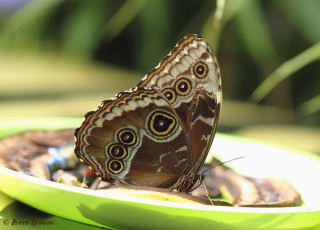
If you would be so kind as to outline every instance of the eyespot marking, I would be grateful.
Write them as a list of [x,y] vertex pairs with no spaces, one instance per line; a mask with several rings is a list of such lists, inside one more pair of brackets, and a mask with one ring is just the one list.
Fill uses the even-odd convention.
[[121,130],[118,132],[117,138],[118,136],[118,141],[125,145],[130,146],[135,144],[137,140],[137,137],[134,131],[130,129],[126,128]]
[[149,130],[155,135],[160,136],[165,136],[169,134],[173,131],[176,126],[177,122],[175,118],[172,114],[162,111],[156,111],[149,117],[148,126]]
[[184,78],[180,78],[175,84],[175,89],[177,93],[178,94],[183,96],[187,95],[191,92],[192,86],[191,82],[188,79]]
[[108,153],[111,158],[116,159],[124,159],[127,155],[127,151],[125,147],[119,144],[113,144],[108,147]]
[[208,70],[208,66],[204,63],[200,61],[201,62],[198,62],[194,65],[193,70],[194,73],[196,77],[201,78],[203,78],[207,76]]
[[170,104],[174,103],[176,99],[176,95],[174,91],[172,89],[168,88],[166,90],[165,88],[162,92],[162,94],[166,97]]
[[117,174],[121,173],[124,169],[124,166],[122,162],[118,160],[110,160],[107,164],[107,169],[113,174]]

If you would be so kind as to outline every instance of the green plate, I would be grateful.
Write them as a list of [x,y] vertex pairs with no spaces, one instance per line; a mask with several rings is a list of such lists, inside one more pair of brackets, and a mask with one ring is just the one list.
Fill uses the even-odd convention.
[[[217,134],[211,152],[221,160],[226,161],[241,156],[246,157],[226,164],[238,172],[257,177],[280,177],[289,181],[301,194],[304,202],[302,206],[296,207],[257,208],[247,207],[229,207],[186,204],[152,200],[115,195],[105,195],[92,190],[68,186],[22,174],[5,168],[0,168],[0,190],[13,198],[40,210],[51,214],[91,225],[109,227],[119,229],[310,229],[320,229],[320,157],[309,153],[292,151],[272,146],[260,144],[221,134]],[[57,118],[42,118],[25,120],[0,122],[0,136],[5,136],[30,129],[54,129],[76,127],[83,119]]]

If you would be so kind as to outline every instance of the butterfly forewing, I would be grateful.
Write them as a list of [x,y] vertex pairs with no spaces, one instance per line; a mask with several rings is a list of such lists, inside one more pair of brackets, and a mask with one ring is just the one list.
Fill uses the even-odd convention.
[[153,88],[159,90],[168,100],[176,111],[187,132],[190,146],[188,169],[184,173],[197,173],[206,158],[212,142],[215,133],[219,115],[221,101],[222,97],[220,72],[217,60],[211,48],[202,38],[197,35],[188,35],[177,43],[176,47],[161,61],[157,67],[152,70],[139,82],[138,86]]

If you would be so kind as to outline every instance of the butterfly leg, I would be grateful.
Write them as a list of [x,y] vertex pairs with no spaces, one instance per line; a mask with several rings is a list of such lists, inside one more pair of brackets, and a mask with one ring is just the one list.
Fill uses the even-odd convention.
[[206,195],[211,204],[211,205],[215,205],[214,204],[209,195],[209,191],[205,182],[204,180],[202,183],[204,188],[206,192]]

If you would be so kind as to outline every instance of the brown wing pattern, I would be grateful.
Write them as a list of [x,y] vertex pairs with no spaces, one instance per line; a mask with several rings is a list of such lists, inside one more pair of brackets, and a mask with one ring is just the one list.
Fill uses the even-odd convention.
[[176,111],[188,135],[188,143],[190,143],[189,166],[185,173],[197,173],[208,153],[214,136],[217,125],[222,97],[220,70],[217,59],[209,45],[202,38],[197,35],[188,35],[180,40],[172,51],[165,58],[138,83],[138,87],[146,87],[155,89],[161,92],[168,100]]
[[[84,122],[75,132],[76,142],[75,152],[78,157],[89,165],[92,170],[102,179],[110,182],[168,188],[175,188],[184,181],[195,176],[205,160],[211,145],[217,125],[222,97],[220,72],[217,60],[209,45],[198,35],[188,35],[179,41],[173,50],[152,70],[138,83],[137,88],[120,93],[114,98],[104,101],[97,109],[86,114]],[[196,182],[192,178],[190,186]]]
[[121,183],[141,185],[156,187],[171,187],[178,179],[181,171],[186,167],[188,153],[186,135],[174,110],[167,100],[157,90],[137,88],[119,94],[113,99],[104,101],[95,111],[90,112],[85,115],[85,120],[80,128],[75,131],[76,141],[75,152],[79,158],[89,165],[92,170],[102,179],[114,183],[122,182]]

